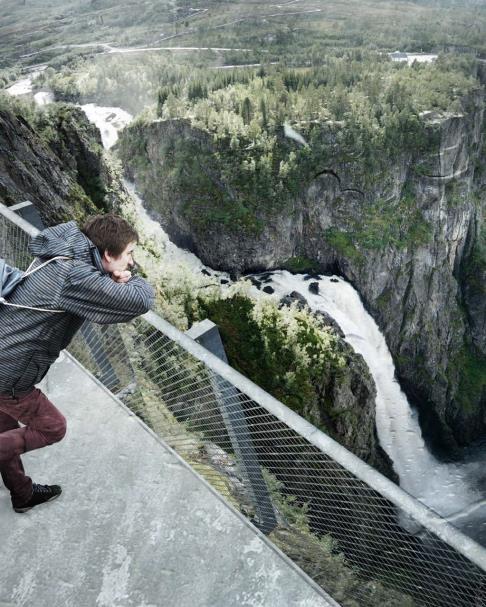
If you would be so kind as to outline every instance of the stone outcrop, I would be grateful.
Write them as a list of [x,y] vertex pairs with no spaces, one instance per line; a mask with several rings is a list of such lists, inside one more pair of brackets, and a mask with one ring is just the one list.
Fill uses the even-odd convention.
[[[310,405],[304,416],[318,426],[325,426],[326,432],[356,455],[390,478],[399,480],[393,470],[391,461],[380,445],[376,430],[375,409],[376,387],[365,361],[361,355],[356,353],[344,339],[344,334],[334,319],[324,312],[315,312],[337,337],[337,346],[339,353],[345,360],[344,368],[340,374],[330,374],[322,379],[322,385],[316,388],[317,397]],[[291,305],[296,303],[299,308],[309,308],[306,299],[297,292],[292,292],[280,300],[281,305]]]
[[[431,136],[438,138],[438,144],[428,157],[420,159],[405,158],[394,167],[390,187],[371,196],[385,198],[390,205],[396,205],[397,216],[404,211],[399,203],[405,189],[420,215],[409,215],[419,226],[403,225],[400,230],[409,230],[400,244],[389,243],[375,250],[363,247],[351,235],[357,220],[362,216],[360,199],[353,193],[343,193],[343,187],[357,186],[355,182],[348,182],[345,166],[338,168],[341,183],[332,175],[322,174],[307,189],[301,245],[303,254],[314,257],[323,268],[333,268],[354,284],[385,335],[394,357],[401,384],[422,413],[422,424],[427,435],[447,450],[474,440],[485,430],[486,396],[484,389],[470,386],[472,379],[467,377],[468,366],[479,367],[484,360],[486,301],[481,274],[472,275],[471,268],[480,243],[486,199],[482,182],[476,171],[486,160],[481,154],[483,143],[483,98],[478,94],[470,114],[463,116],[424,116]],[[418,231],[421,223],[428,233],[423,239],[413,236],[412,229]]]
[[365,361],[361,355],[354,352],[350,345],[345,342],[343,338],[338,338],[338,350],[345,360],[345,366],[340,374],[331,374],[323,379],[322,385],[316,390],[321,393],[310,405],[304,416],[318,426],[324,426],[327,433],[357,456],[390,478],[398,482],[398,477],[393,471],[391,461],[380,445],[376,430],[375,409],[376,387]]

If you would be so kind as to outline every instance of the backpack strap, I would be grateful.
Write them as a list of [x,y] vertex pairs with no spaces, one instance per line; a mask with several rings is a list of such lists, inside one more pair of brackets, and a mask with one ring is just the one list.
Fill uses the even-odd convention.
[[[31,269],[36,260],[35,258],[24,274],[22,280],[39,270],[53,261],[61,259],[64,260],[69,260],[73,258],[65,256],[57,256],[46,261],[42,263],[38,266],[32,269]],[[6,301],[5,298],[0,296],[0,304],[25,309],[54,313],[64,313],[64,310],[46,309],[42,308],[26,306],[27,305],[14,304]]]
[[36,311],[40,311],[54,313],[61,313],[66,312],[63,310],[47,309],[35,307],[33,307],[17,304],[10,303],[6,301],[4,297],[0,297],[0,304],[13,307],[27,309]]
[[33,260],[24,274],[23,277],[24,278],[34,273],[40,269],[47,265],[53,261],[61,259],[64,260],[68,260],[72,259],[71,257],[63,256],[56,256],[40,264],[40,265],[33,269],[31,269],[34,264],[36,260],[36,259]]

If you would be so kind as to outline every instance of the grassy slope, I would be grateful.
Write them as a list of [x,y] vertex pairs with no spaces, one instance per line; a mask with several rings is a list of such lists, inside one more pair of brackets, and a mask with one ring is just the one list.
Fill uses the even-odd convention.
[[[473,8],[464,3],[441,0],[437,2],[390,0],[342,0],[334,4],[324,0],[301,0],[288,5],[264,2],[200,0],[190,1],[148,0],[142,4],[135,2],[124,2],[122,8],[111,0],[24,0],[9,0],[0,4],[0,68],[14,65],[22,55],[31,55],[21,59],[22,64],[53,59],[61,51],[51,48],[57,45],[108,42],[118,46],[139,45],[185,46],[200,45],[250,48],[263,58],[281,58],[283,54],[295,59],[320,55],[329,47],[366,47],[393,50],[398,47],[415,51],[435,49],[450,45],[467,45],[486,52],[486,3],[482,0]],[[228,61],[242,59],[242,53],[227,54]]]

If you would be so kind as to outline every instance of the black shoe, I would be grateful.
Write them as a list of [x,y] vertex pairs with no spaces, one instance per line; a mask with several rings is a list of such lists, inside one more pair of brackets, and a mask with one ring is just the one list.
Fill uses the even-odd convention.
[[13,506],[16,513],[23,513],[38,505],[52,500],[58,497],[62,491],[61,487],[57,485],[42,485],[33,483],[32,489],[33,489],[32,495],[28,502],[21,506]]

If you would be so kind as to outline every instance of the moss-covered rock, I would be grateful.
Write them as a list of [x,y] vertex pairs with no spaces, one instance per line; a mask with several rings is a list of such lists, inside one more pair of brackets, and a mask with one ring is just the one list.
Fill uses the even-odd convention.
[[271,394],[360,457],[390,477],[395,478],[388,458],[379,445],[375,428],[375,386],[365,362],[321,316],[315,316],[306,309],[299,309],[296,305],[279,307],[273,300],[262,299],[256,302],[241,294],[223,299],[200,299],[201,312],[218,325],[230,364]]

